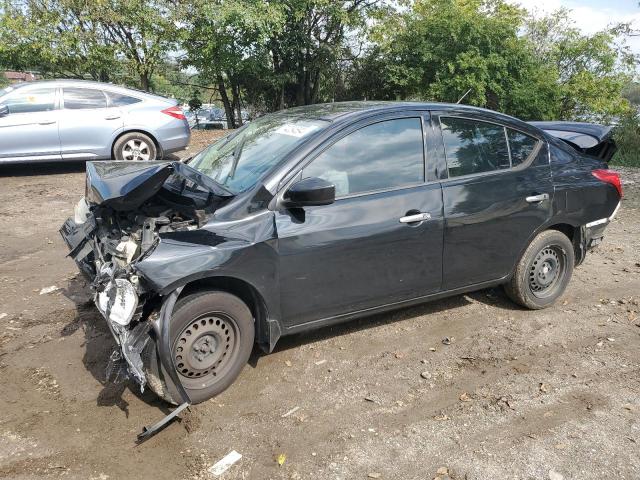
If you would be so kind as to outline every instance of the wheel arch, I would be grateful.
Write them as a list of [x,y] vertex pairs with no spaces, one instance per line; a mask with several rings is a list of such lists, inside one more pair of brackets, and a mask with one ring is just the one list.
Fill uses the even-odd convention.
[[586,246],[584,242],[585,235],[584,234],[584,227],[560,222],[549,226],[543,230],[556,230],[566,235],[573,244],[575,261],[574,266],[580,265],[584,260],[586,253]]
[[162,148],[160,144],[155,135],[147,130],[140,128],[131,128],[123,131],[118,134],[113,140],[111,146],[111,159],[115,158],[115,145],[119,139],[125,135],[132,133],[140,133],[145,135],[149,137],[154,143],[157,152],[156,159],[162,158]]
[[548,230],[556,230],[566,235],[572,243],[574,247],[575,262],[574,267],[580,265],[584,259],[586,254],[586,247],[584,244],[584,227],[569,222],[564,219],[556,219],[556,221],[549,222],[542,225],[531,234],[519,252],[512,268],[507,278],[512,276],[520,259],[533,240],[541,233]]
[[[252,313],[255,322],[256,332],[256,341],[263,350],[270,352],[278,339],[280,330],[278,322],[269,319],[269,314],[266,301],[257,288],[245,280],[236,277],[228,276],[211,276],[194,280],[186,284],[178,299],[196,292],[207,290],[217,290],[229,293],[238,297],[245,303]],[[277,334],[274,339],[274,330],[269,324],[273,322],[278,323]]]

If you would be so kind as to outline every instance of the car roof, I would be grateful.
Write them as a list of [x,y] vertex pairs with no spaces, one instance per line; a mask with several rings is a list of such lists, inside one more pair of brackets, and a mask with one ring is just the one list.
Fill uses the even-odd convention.
[[301,106],[275,112],[275,115],[290,116],[296,119],[319,119],[333,122],[345,119],[356,119],[353,117],[367,116],[373,113],[380,113],[396,111],[427,110],[439,110],[453,112],[459,115],[470,114],[480,114],[493,116],[497,120],[505,122],[516,123],[520,126],[531,129],[526,123],[516,118],[494,111],[478,107],[458,104],[431,102],[385,101],[349,101]]
[[102,89],[114,92],[150,100],[157,100],[167,102],[171,102],[175,100],[139,90],[110,83],[89,80],[73,79],[53,79],[49,80],[41,80],[22,82],[10,85],[12,90],[29,87],[73,87]]

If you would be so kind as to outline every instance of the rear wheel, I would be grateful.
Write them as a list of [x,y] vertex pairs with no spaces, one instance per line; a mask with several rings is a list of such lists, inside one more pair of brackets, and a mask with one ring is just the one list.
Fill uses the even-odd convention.
[[522,256],[510,281],[504,286],[507,294],[515,302],[529,309],[541,309],[552,305],[564,292],[571,278],[575,262],[573,246],[568,237],[561,232],[554,230],[547,230],[536,236]]
[[131,132],[122,136],[115,142],[113,150],[114,156],[116,160],[139,161],[147,161],[156,160],[157,156],[157,149],[153,140],[148,136],[139,132]]
[[[171,357],[179,378],[192,403],[200,403],[224,391],[237,377],[248,360],[252,350],[254,341],[254,324],[252,315],[248,307],[237,297],[228,293],[219,291],[197,292],[177,301],[171,320],[170,331]],[[168,376],[161,364],[155,342],[149,342],[143,357],[149,386],[158,396],[171,403],[179,403],[176,393],[168,390],[165,380]]]

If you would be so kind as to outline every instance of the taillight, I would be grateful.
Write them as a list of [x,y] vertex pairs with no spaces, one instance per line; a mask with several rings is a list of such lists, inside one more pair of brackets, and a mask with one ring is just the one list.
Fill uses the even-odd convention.
[[173,106],[168,108],[161,110],[161,112],[177,119],[182,120],[186,119],[186,118],[181,108],[177,106]]
[[601,181],[608,183],[614,186],[618,192],[619,196],[622,198],[623,194],[622,186],[620,176],[618,173],[611,170],[605,169],[599,169],[591,171],[592,175]]

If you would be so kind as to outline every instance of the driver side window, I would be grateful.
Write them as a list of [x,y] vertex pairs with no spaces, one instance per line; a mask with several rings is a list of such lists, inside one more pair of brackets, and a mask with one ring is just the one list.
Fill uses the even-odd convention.
[[55,109],[55,88],[42,88],[40,89],[31,89],[24,91],[20,89],[9,95],[2,101],[8,108],[10,113],[14,114],[19,113],[32,113],[37,112],[50,111]]
[[421,118],[403,118],[384,121],[367,126],[349,134],[336,142],[310,163],[303,171],[302,178],[318,177],[335,184],[336,197],[383,190],[416,184],[424,182],[424,154]]

